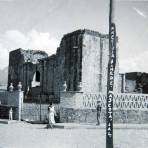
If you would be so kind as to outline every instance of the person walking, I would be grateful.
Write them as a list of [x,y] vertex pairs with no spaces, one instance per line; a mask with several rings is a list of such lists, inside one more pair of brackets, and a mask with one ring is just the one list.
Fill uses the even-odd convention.
[[100,125],[100,121],[101,109],[102,109],[101,105],[101,101],[97,101],[97,107],[96,105],[97,115],[97,124],[95,125]]
[[50,105],[48,107],[48,123],[47,127],[49,128],[53,128],[53,127],[55,123],[55,119],[54,118],[55,114],[55,110],[53,105],[52,104],[51,102]]

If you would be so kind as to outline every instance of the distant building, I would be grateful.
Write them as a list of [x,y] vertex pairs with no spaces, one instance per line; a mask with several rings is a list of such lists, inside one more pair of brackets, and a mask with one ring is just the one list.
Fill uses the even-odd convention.
[[124,83],[124,91],[122,92],[129,93],[139,93],[148,94],[148,75],[147,73],[137,72],[129,72],[131,73],[126,73],[122,75],[122,79],[123,78],[124,78],[124,81],[123,79],[122,80]]

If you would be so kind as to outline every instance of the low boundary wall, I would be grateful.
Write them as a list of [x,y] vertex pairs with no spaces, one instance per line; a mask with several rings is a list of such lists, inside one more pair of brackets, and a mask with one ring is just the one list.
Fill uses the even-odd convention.
[[[29,121],[45,121],[47,120],[48,108],[49,104],[32,103],[25,103],[23,104],[22,113],[22,117],[21,115],[22,120]],[[55,118],[59,118],[59,104],[52,104],[55,106],[55,110],[57,114],[57,117]],[[57,122],[59,122],[59,119],[56,119]]]
[[[102,123],[106,122],[106,95],[102,94],[87,94],[80,92],[62,92],[61,95],[60,114],[60,118],[61,122],[82,122],[95,123],[96,121],[96,104],[97,100],[100,100],[102,104],[101,121]],[[121,94],[114,94],[114,110],[113,115],[114,119],[114,123],[148,123],[148,95],[140,94],[128,94],[125,93]]]
[[0,105],[2,109],[1,108],[1,112],[0,114],[3,114],[3,117],[8,117],[8,115],[4,115],[4,114],[8,114],[9,112],[10,107],[12,107],[14,109],[13,116],[14,118],[13,119],[17,120],[21,120],[21,112],[23,105],[23,97],[24,95],[22,91],[11,91],[13,92],[5,91],[1,91],[0,93],[0,97],[1,105]]

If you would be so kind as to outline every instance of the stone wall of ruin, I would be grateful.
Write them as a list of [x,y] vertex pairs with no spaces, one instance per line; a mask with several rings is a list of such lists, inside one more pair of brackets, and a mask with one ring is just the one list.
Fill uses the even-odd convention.
[[18,82],[21,82],[23,87],[22,89],[26,94],[28,87],[31,88],[31,84],[33,77],[34,73],[38,70],[40,71],[40,69],[38,69],[38,60],[44,58],[48,56],[45,52],[41,51],[28,50],[18,49],[17,50],[11,51],[9,55],[9,67],[8,82],[8,87],[12,82],[15,90],[17,89]]
[[24,60],[23,54],[21,54],[21,50],[17,50],[10,52],[9,57],[9,68],[8,72],[9,70],[8,77],[8,85],[9,87],[10,83],[13,83],[15,89],[16,89],[18,82],[22,80],[22,78],[23,72],[22,72]]
[[[107,76],[108,70],[109,52],[109,44],[108,35],[103,35],[97,32],[90,31],[86,31],[84,34],[83,40],[82,57],[82,79],[83,91],[86,92],[99,92],[106,93],[107,91]],[[118,47],[117,50],[117,56],[115,74],[114,87],[114,91],[116,92],[120,92],[119,77],[119,73],[118,54]]]
[[60,46],[57,50],[56,55],[52,56],[51,56],[46,59],[41,60],[39,65],[41,65],[42,80],[41,81],[41,88],[43,91],[44,92],[48,94],[53,94],[57,97],[59,97],[59,94],[62,89],[62,87],[64,83],[64,81],[66,81],[67,87],[67,91],[77,91],[79,82],[81,81],[81,71],[82,67],[81,66],[82,56],[81,51],[82,53],[82,36],[81,31],[77,31],[79,32],[74,32],[70,34],[64,36],[61,41]]
[[63,77],[64,75],[63,80],[66,81],[67,85],[67,91],[77,91],[78,89],[78,85],[81,80],[82,61],[82,43],[83,35],[81,31],[77,31],[70,34],[64,36],[62,40],[60,48],[64,55],[65,56],[61,57],[61,61],[63,59],[64,70]]

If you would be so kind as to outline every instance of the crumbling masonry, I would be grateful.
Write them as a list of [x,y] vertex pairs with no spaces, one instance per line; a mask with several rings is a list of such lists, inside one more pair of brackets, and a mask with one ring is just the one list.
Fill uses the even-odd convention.
[[[9,68],[8,85],[12,82],[15,89],[19,81],[22,82],[23,89],[25,96],[36,97],[41,94],[46,95],[48,99],[52,98],[52,101],[58,100],[59,96],[59,92],[63,89],[62,88],[65,81],[67,85],[67,91],[79,91],[80,86],[81,84],[82,89],[81,91],[89,93],[97,92],[106,93],[107,89],[107,72],[108,68],[109,52],[108,35],[102,34],[98,32],[87,30],[77,30],[77,31],[64,35],[60,44],[60,46],[57,50],[56,54],[48,57],[48,56],[45,52],[41,51],[28,50],[18,49],[10,52],[9,64]],[[117,51],[117,63],[115,71],[115,92],[121,92],[121,84],[119,78],[118,53],[118,48]]]

